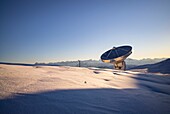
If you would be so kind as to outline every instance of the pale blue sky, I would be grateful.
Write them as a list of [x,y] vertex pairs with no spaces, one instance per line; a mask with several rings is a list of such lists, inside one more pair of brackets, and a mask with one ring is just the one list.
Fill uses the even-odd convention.
[[57,61],[94,59],[99,60],[102,53],[113,46],[118,46],[126,44],[133,46],[133,54],[129,57],[138,59],[145,58],[153,58],[170,57],[170,0],[99,0],[0,0],[0,61],[7,62],[23,62],[27,63],[42,62],[53,62]]

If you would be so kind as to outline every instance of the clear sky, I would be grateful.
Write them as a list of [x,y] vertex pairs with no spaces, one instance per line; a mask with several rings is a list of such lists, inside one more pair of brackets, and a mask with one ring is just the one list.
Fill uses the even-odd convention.
[[133,53],[130,58],[140,59],[143,58],[155,58],[170,57],[170,0],[98,0],[10,0],[0,0],[0,62],[23,62],[27,63],[42,62],[50,62],[70,60],[100,59],[100,55],[105,51],[113,47],[127,44],[133,46]]

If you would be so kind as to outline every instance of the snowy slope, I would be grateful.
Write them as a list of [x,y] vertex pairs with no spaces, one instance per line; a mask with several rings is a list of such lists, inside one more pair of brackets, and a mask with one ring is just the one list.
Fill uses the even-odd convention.
[[48,114],[46,113],[55,114],[110,114],[117,113],[124,114],[122,113],[129,114],[127,113],[134,114],[142,113],[149,114],[168,114],[170,111],[170,76],[161,74],[155,74],[138,72],[128,71],[119,71],[107,69],[88,68],[68,67],[54,67],[50,66],[38,67],[27,66],[5,65],[0,64],[0,114],[10,114],[8,113],[17,114]]
[[168,59],[167,59],[163,61],[153,64],[149,64],[138,66],[131,69],[147,69],[148,72],[157,73],[159,73],[170,74],[170,58]]

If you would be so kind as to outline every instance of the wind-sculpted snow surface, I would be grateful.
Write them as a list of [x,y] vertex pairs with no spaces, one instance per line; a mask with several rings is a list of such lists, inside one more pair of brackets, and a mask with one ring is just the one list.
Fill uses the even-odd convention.
[[37,67],[27,66],[5,65],[0,65],[0,114],[64,114],[118,114],[169,114],[170,110],[170,76],[161,74],[146,73],[130,71],[119,71],[108,69],[89,68],[67,67],[63,67],[41,66]]

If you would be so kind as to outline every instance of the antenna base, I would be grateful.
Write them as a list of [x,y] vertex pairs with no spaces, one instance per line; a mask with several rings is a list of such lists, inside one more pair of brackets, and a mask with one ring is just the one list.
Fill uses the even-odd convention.
[[119,70],[126,70],[126,65],[125,61],[120,61],[122,62],[115,62],[114,65],[114,69]]

